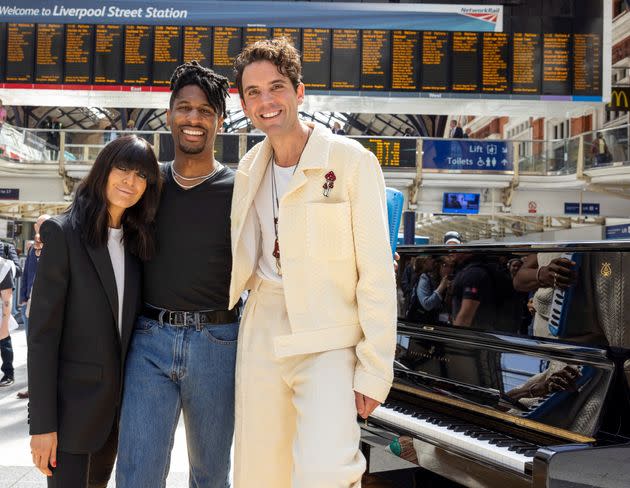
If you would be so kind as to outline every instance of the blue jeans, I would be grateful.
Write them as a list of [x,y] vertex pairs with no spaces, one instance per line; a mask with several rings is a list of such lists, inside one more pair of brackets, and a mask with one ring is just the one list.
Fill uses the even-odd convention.
[[238,323],[206,326],[198,330],[194,327],[174,327],[141,316],[137,321],[127,357],[119,433],[119,445],[116,472],[116,487],[121,488],[163,488],[169,471],[171,452],[180,412],[183,410],[190,467],[189,474],[189,488],[229,488],[230,452],[234,427],[234,382],[238,329]]

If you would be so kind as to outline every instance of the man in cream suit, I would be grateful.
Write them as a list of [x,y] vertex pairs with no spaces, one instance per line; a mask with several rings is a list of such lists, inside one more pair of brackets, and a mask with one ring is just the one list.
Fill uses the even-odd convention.
[[236,488],[337,488],[359,487],[366,463],[359,449],[360,430],[357,423],[357,413],[365,418],[386,398],[392,382],[396,316],[395,280],[388,237],[384,180],[377,159],[357,142],[332,134],[328,129],[299,121],[298,108],[304,97],[299,54],[285,39],[260,41],[245,48],[235,63],[237,85],[245,114],[268,136],[242,159],[236,174],[231,216],[233,263],[229,307],[235,306],[243,290],[252,290],[241,323],[237,356],[236,439],[234,482]]

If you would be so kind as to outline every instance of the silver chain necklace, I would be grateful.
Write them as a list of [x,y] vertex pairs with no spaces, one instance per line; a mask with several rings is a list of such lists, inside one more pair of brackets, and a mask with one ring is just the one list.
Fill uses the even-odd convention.
[[[215,161],[215,167],[211,173],[204,175],[196,177],[185,177],[181,175],[175,170],[174,163],[171,166],[172,174],[177,177],[172,179],[176,182],[176,184],[183,189],[188,190],[200,185],[215,175],[223,166],[217,161]],[[177,178],[183,180],[186,181],[190,181],[201,180],[196,183],[189,185],[183,184],[178,181]]]

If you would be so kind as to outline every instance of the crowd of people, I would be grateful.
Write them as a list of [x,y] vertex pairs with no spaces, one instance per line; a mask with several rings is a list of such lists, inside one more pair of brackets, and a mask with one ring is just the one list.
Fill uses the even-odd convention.
[[[357,142],[298,118],[298,108],[304,98],[299,52],[285,39],[260,41],[246,48],[235,61],[236,83],[244,112],[267,137],[246,155],[235,172],[214,159],[214,141],[226,115],[227,79],[192,61],[174,71],[167,120],[176,150],[174,160],[159,167],[149,142],[133,135],[119,135],[108,142],[79,186],[70,209],[58,217],[38,219],[39,232],[27,260],[21,297],[28,312],[28,407],[33,462],[47,478],[49,487],[106,487],[115,464],[117,487],[164,487],[177,420],[184,413],[192,486],[208,488],[229,486],[230,448],[235,437],[234,487],[359,487],[366,464],[359,447],[358,415],[365,418],[386,398],[392,382],[396,329],[395,269],[389,244],[384,179],[377,158]],[[16,271],[11,260],[3,260],[1,273],[3,308],[1,335],[4,383],[13,382],[8,328],[10,296]]]

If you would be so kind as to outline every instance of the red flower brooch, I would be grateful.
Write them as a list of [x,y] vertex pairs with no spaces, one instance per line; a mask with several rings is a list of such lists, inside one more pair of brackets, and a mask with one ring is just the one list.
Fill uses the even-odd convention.
[[328,197],[331,189],[334,188],[334,181],[336,180],[336,176],[332,170],[325,175],[325,180],[326,180],[323,186],[324,191],[323,192],[324,197]]

